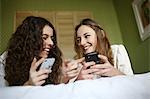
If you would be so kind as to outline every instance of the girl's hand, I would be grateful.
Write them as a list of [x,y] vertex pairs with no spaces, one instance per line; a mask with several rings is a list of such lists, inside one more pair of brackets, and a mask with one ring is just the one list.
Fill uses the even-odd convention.
[[115,68],[113,67],[115,66],[111,65],[106,56],[102,55],[99,55],[99,57],[101,60],[102,61],[105,63],[101,64],[97,64],[91,67],[91,69],[99,69],[99,71],[93,73],[100,76],[111,76],[124,75],[124,73],[122,73],[122,72]]
[[63,68],[64,66],[63,71],[63,73],[65,77],[66,80],[67,78],[67,82],[71,79],[77,77],[82,67],[81,61],[82,63],[83,59],[82,57],[81,59],[73,60],[65,60],[64,63],[65,61]]
[[35,57],[32,62],[29,74],[31,74],[29,76],[29,80],[23,85],[34,85],[39,86],[45,83],[45,79],[48,78],[48,74],[52,71],[51,70],[45,69],[39,69],[39,71],[36,71],[38,67],[38,66],[46,59],[42,58],[41,59],[37,61],[37,60]]
[[[79,74],[77,79],[80,80],[90,79],[94,79],[95,78],[95,74],[92,73],[97,72],[100,70],[96,68],[92,68],[90,67],[94,65],[95,65],[95,62],[83,62],[83,66],[82,69]],[[87,69],[89,67],[91,68]]]

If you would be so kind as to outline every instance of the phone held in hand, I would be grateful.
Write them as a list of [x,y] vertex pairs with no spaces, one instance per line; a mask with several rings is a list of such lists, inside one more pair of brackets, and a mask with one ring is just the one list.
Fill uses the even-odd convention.
[[88,62],[94,61],[96,64],[100,64],[100,58],[98,57],[98,53],[96,52],[93,52],[85,54],[85,61]]
[[[96,52],[93,52],[85,54],[85,61],[88,62],[94,61],[96,64],[100,64],[100,58],[98,57],[98,53]],[[89,67],[91,66],[87,67],[87,69],[91,68]]]
[[51,69],[55,61],[55,58],[47,58],[47,60],[46,58],[42,64],[41,63],[40,69]]

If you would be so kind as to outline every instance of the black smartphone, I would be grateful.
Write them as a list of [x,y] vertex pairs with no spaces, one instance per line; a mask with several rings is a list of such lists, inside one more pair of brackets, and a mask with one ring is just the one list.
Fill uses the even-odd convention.
[[93,52],[85,54],[85,61],[88,62],[93,61],[97,64],[100,64],[100,58],[98,57],[98,53],[96,52]]

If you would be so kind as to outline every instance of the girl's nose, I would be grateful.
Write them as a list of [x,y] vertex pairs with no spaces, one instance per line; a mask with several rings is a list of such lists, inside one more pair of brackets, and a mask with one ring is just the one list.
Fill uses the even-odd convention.
[[54,44],[54,43],[50,37],[49,37],[47,41],[47,44],[53,46]]
[[81,43],[80,41],[81,45],[84,45],[86,42],[87,41],[83,38],[81,38]]

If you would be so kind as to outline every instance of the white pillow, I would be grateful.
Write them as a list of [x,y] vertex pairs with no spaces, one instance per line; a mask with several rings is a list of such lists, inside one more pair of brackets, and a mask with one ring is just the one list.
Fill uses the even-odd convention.
[[5,59],[7,54],[6,50],[0,57],[0,87],[8,86],[7,85],[7,81],[4,79],[5,75],[4,69],[5,63]]

